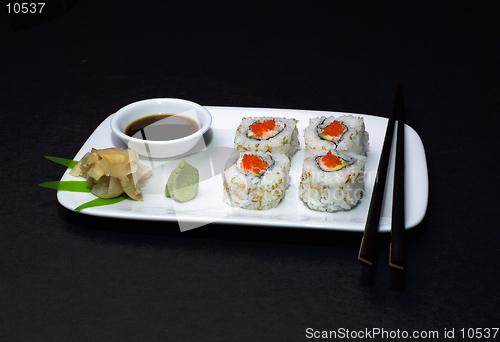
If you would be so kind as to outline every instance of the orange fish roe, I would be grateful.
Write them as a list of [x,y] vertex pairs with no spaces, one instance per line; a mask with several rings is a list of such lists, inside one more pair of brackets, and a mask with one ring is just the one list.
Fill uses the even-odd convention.
[[333,137],[338,137],[344,133],[347,129],[342,123],[336,120],[334,121],[326,127],[324,128],[323,132]]
[[245,154],[242,159],[241,163],[241,167],[244,171],[249,172],[256,174],[258,174],[265,170],[267,168],[268,164],[267,162],[261,159],[261,158],[254,154]]
[[275,130],[276,124],[274,119],[269,119],[271,120],[266,120],[261,122],[257,122],[249,126],[255,136],[259,138],[263,137],[266,133]]
[[342,164],[342,160],[338,157],[332,154],[331,151],[328,151],[328,153],[320,159],[325,167],[332,169],[341,164]]

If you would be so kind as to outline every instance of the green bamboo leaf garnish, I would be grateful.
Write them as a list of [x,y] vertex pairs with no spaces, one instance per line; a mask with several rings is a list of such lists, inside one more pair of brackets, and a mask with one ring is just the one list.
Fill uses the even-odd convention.
[[39,185],[43,187],[48,188],[64,191],[81,192],[91,192],[91,188],[90,190],[86,185],[86,181],[49,181],[51,182],[46,182],[39,184]]
[[80,211],[84,209],[93,207],[100,206],[108,205],[118,203],[128,198],[127,194],[123,194],[118,197],[109,199],[99,198],[92,200],[81,205],[76,208],[75,207],[75,211]]
[[79,162],[74,160],[62,158],[49,156],[46,156],[44,157],[52,161],[65,166],[71,169],[75,167],[77,164]]

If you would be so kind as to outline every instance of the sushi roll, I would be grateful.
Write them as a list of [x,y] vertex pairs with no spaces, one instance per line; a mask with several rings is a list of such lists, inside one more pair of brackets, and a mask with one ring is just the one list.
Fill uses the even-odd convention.
[[314,150],[308,149],[305,152],[299,189],[299,195],[309,208],[317,211],[328,212],[344,211],[349,210],[355,206],[363,195],[364,183],[364,169],[366,157],[349,153],[344,154],[330,151]]
[[289,179],[290,161],[288,157],[283,154],[278,154],[270,155],[259,152],[245,152],[235,151],[229,159],[226,164],[223,177],[223,198],[224,202],[234,207],[255,210],[264,210],[277,207],[284,196],[286,191],[289,186]]
[[309,124],[304,130],[304,136],[306,147],[310,149],[315,149],[328,151],[329,150],[340,152],[348,152],[362,155],[366,155],[368,143],[368,133],[366,132],[363,118],[357,117],[350,115],[345,115],[337,118],[332,116],[328,118],[324,116],[310,119]]
[[236,149],[243,152],[248,151],[268,153],[283,153],[291,159],[295,153],[299,149],[298,130],[296,126],[297,120],[293,119],[266,117],[253,118],[252,116],[247,118],[243,118],[237,130],[234,141]]

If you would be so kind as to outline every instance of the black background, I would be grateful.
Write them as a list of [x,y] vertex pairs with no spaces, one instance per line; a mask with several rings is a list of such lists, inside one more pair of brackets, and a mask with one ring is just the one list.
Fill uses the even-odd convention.
[[[457,341],[460,328],[491,328],[500,326],[498,198],[498,125],[500,90],[498,1],[354,2],[350,1],[261,3],[237,2],[66,1],[62,11],[47,6],[48,18],[8,16],[6,11],[0,12],[1,217],[0,240],[0,341],[307,341],[306,329],[356,331],[377,328],[393,331],[437,330],[444,341],[444,331],[454,329]],[[44,154],[71,159],[102,120],[129,102],[155,97],[180,97],[208,106],[260,107],[339,111],[388,117],[397,82],[404,84],[407,123],[420,135],[426,149],[430,189],[427,215],[420,225],[410,231],[406,272],[394,274],[388,266],[388,236],[382,236],[378,264],[365,268],[356,261],[362,234],[294,229],[209,225],[180,234],[177,223],[134,222],[92,217],[71,212],[58,205],[55,192],[38,186],[42,182],[60,179],[64,168],[45,159]]]

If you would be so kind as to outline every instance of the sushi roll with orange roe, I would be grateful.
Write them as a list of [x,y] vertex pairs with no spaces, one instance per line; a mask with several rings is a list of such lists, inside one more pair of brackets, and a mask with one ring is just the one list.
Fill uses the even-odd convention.
[[306,147],[310,149],[322,150],[326,151],[330,150],[340,152],[353,153],[362,155],[366,155],[369,137],[366,131],[363,118],[350,115],[344,115],[337,118],[333,117],[319,117],[310,119],[309,124],[304,130],[304,136]]
[[283,154],[279,153],[271,155],[259,152],[245,152],[235,151],[229,159],[226,164],[223,177],[223,198],[224,202],[232,206],[246,209],[257,210],[265,210],[277,207],[284,196],[286,191],[289,186],[289,179],[290,161],[288,157]]
[[291,159],[299,148],[298,130],[296,126],[297,122],[295,119],[290,119],[274,117],[260,117],[258,118],[249,117],[241,119],[242,121],[237,129],[234,142],[236,149],[243,152],[250,151],[268,153],[281,153],[286,155]]
[[345,159],[336,155],[332,154],[331,151],[328,151],[327,154],[316,158],[316,161],[319,167],[324,171],[337,171],[343,168],[351,165],[351,163]]
[[362,197],[364,192],[364,169],[366,157],[359,155],[348,153],[340,153],[329,151],[307,149],[305,153],[299,187],[299,195],[309,208],[318,211],[328,212],[347,211],[354,207]]
[[271,160],[268,158],[261,157],[256,154],[252,154],[244,154],[238,161],[237,165],[240,170],[248,174],[255,176],[261,176],[269,168]]
[[285,125],[282,121],[278,121],[274,118],[270,119],[266,119],[259,121],[255,121],[249,128],[247,135],[249,138],[259,140],[266,140],[271,138],[275,136],[280,133],[284,129]]
[[341,139],[344,133],[348,131],[347,127],[342,122],[337,120],[334,120],[328,124],[329,125],[324,124],[318,127],[318,136],[326,140],[331,142],[336,143]]

